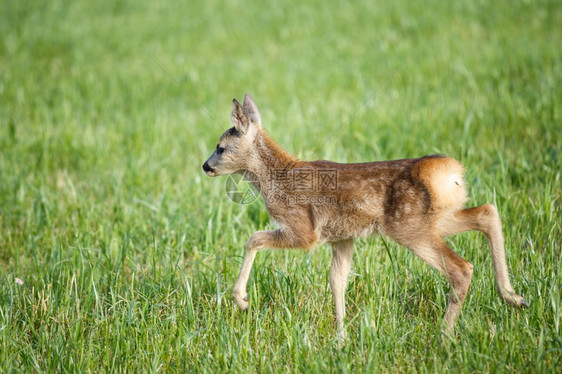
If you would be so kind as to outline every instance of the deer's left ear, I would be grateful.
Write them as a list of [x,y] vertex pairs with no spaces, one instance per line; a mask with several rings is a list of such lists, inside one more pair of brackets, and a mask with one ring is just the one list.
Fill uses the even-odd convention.
[[246,115],[251,123],[261,128],[262,124],[261,123],[261,116],[258,110],[257,106],[250,95],[246,94],[244,98],[243,104],[243,108]]
[[244,112],[242,105],[235,99],[233,99],[231,118],[233,124],[236,130],[242,134],[244,134],[247,132],[250,122],[247,116]]

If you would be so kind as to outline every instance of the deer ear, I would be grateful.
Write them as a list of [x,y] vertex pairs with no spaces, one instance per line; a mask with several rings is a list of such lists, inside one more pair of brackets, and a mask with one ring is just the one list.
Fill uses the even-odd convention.
[[244,98],[243,105],[243,109],[249,120],[252,124],[256,125],[261,128],[261,116],[258,110],[257,106],[250,95],[246,94]]
[[245,134],[247,131],[250,123],[247,116],[244,112],[242,105],[235,99],[233,99],[231,118],[233,124],[236,130],[242,134]]

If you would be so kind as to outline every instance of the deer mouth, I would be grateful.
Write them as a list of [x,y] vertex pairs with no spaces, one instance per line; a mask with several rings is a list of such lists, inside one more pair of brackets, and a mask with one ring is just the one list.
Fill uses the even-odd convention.
[[209,162],[205,162],[202,167],[204,172],[209,176],[213,177],[217,175],[215,169],[209,166],[208,163]]

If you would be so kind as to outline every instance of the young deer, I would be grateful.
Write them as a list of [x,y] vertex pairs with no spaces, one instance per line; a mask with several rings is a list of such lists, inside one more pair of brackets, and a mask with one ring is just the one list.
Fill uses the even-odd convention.
[[444,329],[450,333],[458,317],[471,281],[473,266],[450,249],[442,238],[471,230],[478,230],[485,234],[490,244],[498,293],[508,304],[527,308],[527,303],[511,286],[506,264],[501,224],[496,206],[490,204],[464,209],[467,198],[462,165],[454,159],[439,155],[426,156],[421,158],[367,163],[343,164],[327,161],[301,161],[291,156],[272,140],[262,128],[260,113],[251,97],[246,94],[242,105],[234,98],[231,118],[234,125],[221,136],[214,152],[203,165],[203,170],[211,177],[241,172],[261,193],[271,219],[278,224],[278,229],[254,232],[246,244],[245,255],[238,278],[233,289],[234,298],[240,309],[245,310],[249,307],[246,287],[253,262],[258,251],[263,248],[310,248],[326,242],[331,243],[333,255],[330,277],[330,285],[333,293],[337,326],[340,338],[344,340],[344,297],[351,265],[354,238],[378,233],[391,237],[447,277],[452,289],[444,321]]

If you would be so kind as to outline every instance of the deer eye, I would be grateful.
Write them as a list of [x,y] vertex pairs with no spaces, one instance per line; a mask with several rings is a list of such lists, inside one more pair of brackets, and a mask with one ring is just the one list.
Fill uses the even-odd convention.
[[216,151],[218,155],[221,155],[225,150],[225,148],[223,147],[221,147],[217,145]]

